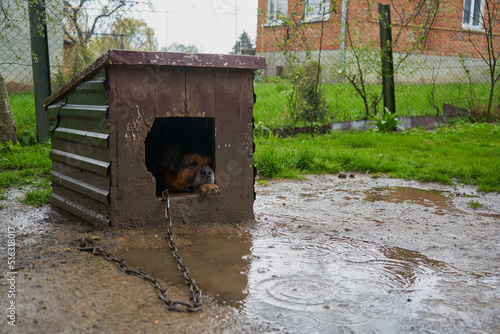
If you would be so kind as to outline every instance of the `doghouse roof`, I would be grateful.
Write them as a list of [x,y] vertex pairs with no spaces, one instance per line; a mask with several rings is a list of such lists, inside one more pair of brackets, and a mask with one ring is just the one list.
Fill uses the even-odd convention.
[[213,54],[192,54],[165,52],[154,52],[138,51],[120,50],[110,49],[90,65],[84,69],[44,101],[44,106],[46,107],[55,101],[59,100],[77,87],[83,82],[91,78],[105,66],[112,65],[150,65],[167,66],[190,67],[241,69],[255,70],[266,68],[266,60],[262,57],[239,55]]

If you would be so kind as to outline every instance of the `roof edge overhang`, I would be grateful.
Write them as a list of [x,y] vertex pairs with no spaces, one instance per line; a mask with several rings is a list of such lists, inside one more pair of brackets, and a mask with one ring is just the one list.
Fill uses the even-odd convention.
[[145,66],[149,65],[160,66],[193,67],[212,68],[242,69],[255,70],[267,68],[265,58],[261,57],[244,55],[212,54],[193,53],[191,54],[166,52],[137,51],[110,49],[51,95],[44,102],[44,107],[48,106],[55,101],[59,100],[79,86],[83,82],[94,76],[98,72],[105,66],[124,65]]

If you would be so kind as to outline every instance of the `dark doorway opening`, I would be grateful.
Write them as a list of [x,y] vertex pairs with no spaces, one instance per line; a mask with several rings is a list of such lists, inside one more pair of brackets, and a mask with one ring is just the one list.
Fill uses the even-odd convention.
[[145,159],[147,170],[156,178],[156,196],[160,196],[164,190],[161,179],[166,166],[165,156],[166,152],[178,151],[180,153],[185,153],[189,152],[209,155],[212,159],[212,168],[215,172],[214,140],[215,134],[215,122],[214,118],[188,117],[166,117],[164,118],[156,118],[152,127],[145,141]]

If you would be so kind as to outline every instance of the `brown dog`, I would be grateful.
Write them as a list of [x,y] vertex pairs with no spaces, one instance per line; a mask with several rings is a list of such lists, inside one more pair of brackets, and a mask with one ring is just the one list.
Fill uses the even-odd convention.
[[160,172],[160,177],[163,189],[168,189],[169,193],[198,192],[206,197],[210,197],[220,194],[220,189],[215,183],[215,177],[213,169],[211,167],[212,160],[210,156],[190,152],[181,154],[182,150],[174,150],[171,148],[165,151],[161,164],[162,168]]

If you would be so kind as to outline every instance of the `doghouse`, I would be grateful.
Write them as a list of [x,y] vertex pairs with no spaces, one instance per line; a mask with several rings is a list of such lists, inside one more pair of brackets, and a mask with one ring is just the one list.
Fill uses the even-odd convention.
[[53,190],[50,202],[54,209],[100,226],[141,227],[164,223],[164,204],[153,161],[164,143],[198,142],[211,158],[216,183],[221,189],[220,195],[208,199],[197,193],[182,193],[170,195],[172,218],[178,221],[236,223],[253,219],[254,183],[253,105],[254,101],[253,82],[255,70],[265,68],[265,59],[260,57],[235,55],[195,54],[110,50],[44,101],[50,121],[52,172],[51,178]]

